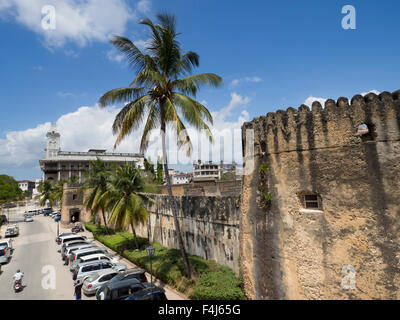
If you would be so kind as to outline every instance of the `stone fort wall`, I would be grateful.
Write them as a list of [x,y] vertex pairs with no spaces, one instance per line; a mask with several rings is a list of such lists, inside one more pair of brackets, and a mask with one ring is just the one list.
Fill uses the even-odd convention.
[[[319,102],[314,102],[311,110],[303,104],[298,110],[291,108],[262,116],[242,125],[245,169],[255,169],[243,177],[240,228],[240,259],[247,296],[257,299],[400,299],[400,90],[393,93],[384,92],[378,96],[371,93],[365,96],[357,95],[350,99],[327,100],[324,109]],[[304,198],[306,194],[318,196],[319,208],[311,210],[306,208]],[[357,135],[357,127],[362,124],[367,124],[371,134]],[[254,130],[254,141],[246,139],[246,130]],[[248,152],[254,147],[254,157]]]
[[[186,250],[189,254],[196,255],[208,260],[215,260],[217,263],[231,267],[238,275],[239,271],[239,230],[240,202],[238,197],[213,197],[191,196],[174,196],[177,202],[178,212],[178,217]],[[151,241],[159,243],[168,248],[174,248],[179,249],[172,213],[170,199],[165,195],[153,195],[156,204],[149,207],[149,224],[136,227],[137,234],[143,237],[148,237]]]

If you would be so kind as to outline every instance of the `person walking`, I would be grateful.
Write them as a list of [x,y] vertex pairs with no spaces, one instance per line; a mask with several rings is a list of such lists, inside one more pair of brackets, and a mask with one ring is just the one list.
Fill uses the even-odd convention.
[[74,293],[76,300],[82,300],[81,297],[81,292],[83,284],[83,281],[77,280],[76,279],[74,286]]

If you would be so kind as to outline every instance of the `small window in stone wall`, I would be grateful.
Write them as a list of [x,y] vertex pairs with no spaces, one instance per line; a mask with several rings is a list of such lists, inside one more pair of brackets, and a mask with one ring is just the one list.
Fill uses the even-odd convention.
[[306,193],[305,195],[304,193],[302,198],[303,204],[303,208],[307,209],[311,209],[322,210],[322,202],[321,197],[317,194],[310,193]]
[[75,200],[77,199],[77,195],[75,194],[73,194],[72,199]]

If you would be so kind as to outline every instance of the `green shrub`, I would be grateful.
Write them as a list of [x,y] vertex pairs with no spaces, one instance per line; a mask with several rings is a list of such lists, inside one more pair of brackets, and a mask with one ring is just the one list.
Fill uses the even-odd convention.
[[224,266],[218,266],[216,271],[203,273],[200,277],[195,286],[193,291],[190,296],[191,299],[200,300],[242,300],[246,299],[246,298],[240,287],[241,287],[241,283],[236,277],[235,273],[229,268]]
[[[192,266],[199,278],[189,280],[185,275],[185,269],[180,250],[174,249],[168,249],[157,243],[152,243],[155,249],[155,254],[152,259],[152,267],[153,275],[163,282],[175,288],[180,292],[188,294],[191,299],[213,300],[234,300],[245,299],[245,296],[240,287],[241,283],[236,277],[235,273],[228,267],[218,265],[215,261],[209,261],[197,256],[188,255]],[[149,244],[148,239],[137,237],[140,250],[136,250],[135,242],[131,233],[119,232],[109,235],[105,233],[104,227],[97,227],[92,224],[87,224],[86,229],[92,232],[95,238],[108,247],[117,252],[136,265],[150,272],[150,264],[146,249]]]

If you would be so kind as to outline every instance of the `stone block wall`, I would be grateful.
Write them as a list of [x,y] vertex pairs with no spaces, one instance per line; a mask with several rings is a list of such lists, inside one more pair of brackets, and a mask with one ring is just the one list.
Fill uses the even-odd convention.
[[[178,216],[185,246],[188,253],[202,257],[209,260],[214,260],[220,264],[228,266],[232,268],[237,274],[239,271],[239,227],[240,205],[239,198],[231,197],[207,197],[185,196],[175,196],[177,203],[179,212]],[[136,231],[141,237],[149,237],[154,242],[158,242],[166,247],[179,249],[172,214],[170,201],[167,195],[154,195],[157,205],[150,206],[149,211],[150,215],[149,224],[144,226],[139,226]]]
[[[303,104],[298,110],[292,108],[263,116],[243,125],[243,145],[246,169],[254,168],[243,179],[240,227],[240,255],[246,293],[254,299],[400,299],[400,98],[400,91],[392,93],[384,92],[378,96],[371,93],[363,97],[357,94],[350,102],[345,98],[326,101],[324,109],[318,102],[314,102],[311,110]],[[320,208],[312,210],[305,208],[303,194],[318,195]],[[369,134],[359,136],[357,128],[362,124],[368,124]],[[254,131],[254,141],[245,139],[247,130]],[[254,156],[247,152],[254,147]]]

